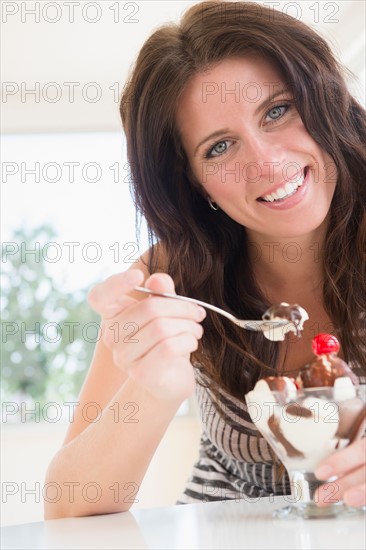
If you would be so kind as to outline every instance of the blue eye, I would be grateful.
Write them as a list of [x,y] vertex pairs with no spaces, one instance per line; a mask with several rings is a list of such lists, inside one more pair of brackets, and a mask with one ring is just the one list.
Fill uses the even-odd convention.
[[271,108],[268,112],[267,116],[271,118],[271,122],[273,122],[277,120],[283,116],[287,111],[289,107],[288,103],[287,105],[278,105]]
[[226,139],[225,141],[221,141],[217,143],[212,147],[205,153],[205,158],[207,158],[216,157],[221,155],[226,152],[228,148]]

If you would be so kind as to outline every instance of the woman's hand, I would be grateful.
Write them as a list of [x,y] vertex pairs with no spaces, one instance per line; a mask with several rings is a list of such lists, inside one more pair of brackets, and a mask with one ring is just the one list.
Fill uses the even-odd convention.
[[[102,316],[101,329],[103,342],[111,350],[115,364],[159,399],[184,401],[193,391],[195,384],[193,368],[190,362],[190,354],[198,348],[198,341],[204,332],[200,323],[206,314],[204,309],[192,303],[153,296],[139,300],[129,295],[135,287],[143,283],[143,272],[137,269],[132,269],[126,272],[112,276],[91,290],[88,297],[90,305]],[[158,291],[175,293],[173,280],[167,274],[158,273],[149,277],[145,283],[146,287]]]
[[317,468],[315,473],[318,479],[328,479],[333,476],[337,476],[337,481],[326,483],[319,488],[315,497],[316,502],[321,506],[325,506],[343,500],[347,505],[356,507],[366,505],[366,438],[363,438],[353,443],[348,447],[336,452],[323,461]]

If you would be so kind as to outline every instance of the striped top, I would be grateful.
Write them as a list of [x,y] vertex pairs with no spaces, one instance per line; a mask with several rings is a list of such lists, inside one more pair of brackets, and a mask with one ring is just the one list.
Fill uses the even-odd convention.
[[203,429],[201,437],[199,458],[193,467],[193,471],[177,504],[182,504],[233,499],[238,500],[265,496],[290,494],[290,483],[287,473],[269,445],[256,428],[249,416],[246,405],[222,390],[220,392],[220,402],[225,418],[216,410],[210,390],[197,383],[196,392]]

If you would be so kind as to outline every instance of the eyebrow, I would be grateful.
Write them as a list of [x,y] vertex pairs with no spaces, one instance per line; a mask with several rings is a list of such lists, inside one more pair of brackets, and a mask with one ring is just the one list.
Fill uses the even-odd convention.
[[[223,128],[212,133],[207,136],[202,140],[199,143],[196,147],[194,151],[194,156],[200,147],[205,143],[217,137],[230,131],[228,128]],[[272,94],[261,103],[258,106],[255,110],[254,114],[257,115],[259,111],[265,107],[278,96],[286,93],[290,90],[286,89],[283,89],[273,94]]]

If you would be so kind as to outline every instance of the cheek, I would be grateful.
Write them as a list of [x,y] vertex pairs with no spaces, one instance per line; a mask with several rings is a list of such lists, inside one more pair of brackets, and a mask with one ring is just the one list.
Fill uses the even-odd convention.
[[224,167],[218,164],[215,165],[210,167],[210,170],[206,171],[204,168],[200,182],[201,180],[201,186],[208,195],[223,199],[234,197],[240,182],[240,178],[231,173]]
[[336,165],[331,157],[327,154],[321,151],[318,158],[321,159],[314,165],[314,175],[315,183],[320,184],[325,184],[329,189],[334,190],[337,182],[338,176],[338,171]]
[[206,194],[211,194],[225,198],[231,198],[236,195],[239,190],[243,191],[243,185],[259,182],[258,169],[245,164],[236,154],[227,156],[221,161],[218,160],[214,161],[209,160],[196,167],[194,171],[195,179],[200,182],[200,186],[205,190]]

